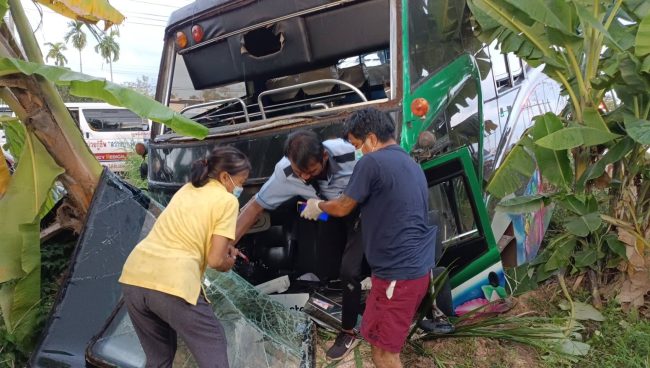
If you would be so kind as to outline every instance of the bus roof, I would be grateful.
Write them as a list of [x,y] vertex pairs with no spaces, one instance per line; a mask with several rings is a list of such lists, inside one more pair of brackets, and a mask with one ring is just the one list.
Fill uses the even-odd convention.
[[[198,17],[209,14],[214,21],[214,26],[223,30],[222,34],[254,24],[258,23],[260,18],[267,19],[271,19],[329,3],[341,2],[342,1],[320,0],[284,1],[272,0],[196,0],[196,1],[173,12],[170,16],[168,23],[167,30],[181,24],[186,21],[196,21]],[[224,13],[232,13],[225,17],[215,17]],[[215,34],[212,36],[218,36],[221,34]]]

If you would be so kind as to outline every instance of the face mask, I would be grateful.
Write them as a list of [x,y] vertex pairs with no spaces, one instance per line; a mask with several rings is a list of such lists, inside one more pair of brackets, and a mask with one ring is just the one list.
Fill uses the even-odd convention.
[[231,176],[229,175],[230,180],[233,186],[233,190],[232,194],[236,197],[239,198],[243,191],[243,187],[235,185],[234,181],[233,181]]
[[357,161],[361,159],[363,157],[363,153],[361,149],[355,149],[355,158]]

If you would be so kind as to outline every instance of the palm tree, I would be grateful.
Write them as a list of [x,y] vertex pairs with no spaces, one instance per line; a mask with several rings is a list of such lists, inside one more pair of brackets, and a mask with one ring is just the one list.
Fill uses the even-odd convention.
[[46,61],[49,61],[50,58],[55,60],[55,66],[64,66],[68,62],[67,58],[63,55],[63,51],[67,50],[67,48],[63,42],[52,43],[49,42],[44,44],[50,48],[46,56]]
[[119,35],[119,31],[115,30],[111,30],[108,35],[104,34],[104,35],[99,42],[95,47],[95,51],[101,55],[109,64],[110,71],[111,81],[113,81],[112,62],[119,60],[119,53],[120,49],[119,45],[116,40]]
[[69,21],[68,24],[68,30],[64,37],[65,42],[68,43],[71,39],[73,48],[77,49],[79,53],[79,58],[80,70],[83,74],[81,52],[85,47],[87,43],[86,35],[82,28],[84,25],[84,23],[80,21]]

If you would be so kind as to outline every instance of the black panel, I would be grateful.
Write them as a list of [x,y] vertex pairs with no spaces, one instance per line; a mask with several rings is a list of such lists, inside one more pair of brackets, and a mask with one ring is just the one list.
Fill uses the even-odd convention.
[[356,54],[389,48],[390,32],[389,0],[373,0],[306,17],[305,21],[309,35],[309,42],[311,46],[313,60],[323,61],[328,60],[335,61],[339,58]]
[[440,267],[441,266],[450,268],[452,276],[463,269],[472,262],[477,259],[487,251],[487,245],[484,237],[479,237],[452,245],[444,249],[442,256],[439,262]]
[[[244,51],[246,33],[235,34],[220,42],[204,44],[195,49],[180,50],[188,68],[195,89],[204,89],[239,81],[264,80],[288,75],[292,75],[326,66],[334,65],[340,58],[358,55],[368,52],[387,49],[389,45],[389,0],[370,0],[329,9],[316,13],[293,18],[275,23],[271,28],[276,34],[283,34],[284,41],[281,50],[271,54],[255,57]],[[328,2],[320,0],[280,0],[275,1],[258,1],[242,8],[185,25],[180,29],[191,39],[191,28],[192,24],[200,24],[204,29],[204,42],[221,35],[301,10],[309,9]],[[190,39],[190,47],[195,45]]]
[[121,273],[124,262],[134,246],[146,235],[160,210],[158,206],[138,190],[125,183],[106,168],[102,175],[87,216],[86,222],[72,258],[71,265],[39,344],[31,357],[30,365],[36,367],[85,367],[85,349],[90,340],[100,330],[120,299],[121,289],[117,281]]
[[188,21],[192,23],[181,28],[188,37],[191,46],[195,43],[190,37],[191,24],[199,24],[204,28],[204,41],[265,21],[330,3],[330,0],[202,0],[197,1],[173,12],[170,17],[167,32],[177,23]]
[[239,81],[239,77],[242,73],[240,65],[230,52],[232,47],[227,40],[220,42],[195,50],[190,53],[183,54],[183,58],[187,67],[192,82],[195,89],[199,90],[211,87],[218,83],[223,84]]
[[256,57],[247,52],[242,52],[242,47],[246,47],[244,40],[245,34],[230,37],[231,40],[236,40],[236,42],[230,41],[231,51],[232,55],[238,55],[239,62],[243,79],[248,80],[258,79],[267,76],[277,76],[295,73],[296,68],[302,69],[310,66],[311,59],[306,34],[305,26],[302,18],[293,18],[288,20],[276,23],[272,28],[274,34],[283,36],[283,43],[280,51],[266,56]]

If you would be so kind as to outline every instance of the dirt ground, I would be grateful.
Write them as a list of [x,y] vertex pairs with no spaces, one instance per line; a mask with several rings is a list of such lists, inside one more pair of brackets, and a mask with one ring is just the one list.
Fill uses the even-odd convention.
[[[516,368],[532,368],[545,367],[541,358],[534,348],[524,345],[503,341],[481,338],[447,338],[419,343],[407,344],[403,350],[401,358],[404,367],[411,368],[442,368],[446,367],[487,368],[501,367]],[[524,315],[547,316],[553,313],[559,293],[557,285],[548,285],[516,298],[517,304],[507,315]],[[370,346],[362,341],[354,353],[350,353],[346,358],[337,364],[326,361],[325,352],[333,342],[334,334],[319,331],[316,356],[316,367],[360,368],[370,368],[374,367],[371,361]]]

